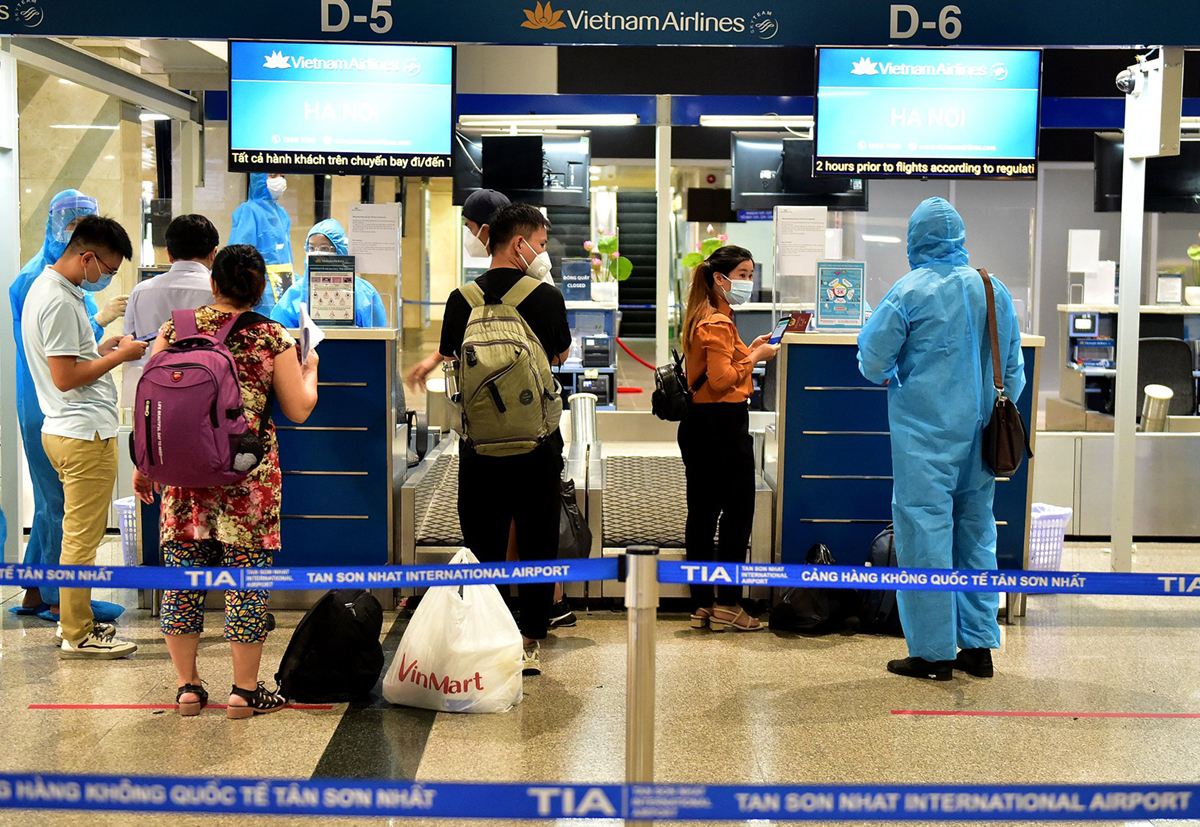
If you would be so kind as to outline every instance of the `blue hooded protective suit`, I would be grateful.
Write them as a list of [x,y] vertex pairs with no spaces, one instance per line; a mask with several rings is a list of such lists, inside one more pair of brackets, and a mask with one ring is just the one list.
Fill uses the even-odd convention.
[[[355,326],[363,328],[387,326],[387,318],[381,298],[376,288],[364,279],[355,278]],[[308,301],[307,273],[305,272],[285,293],[270,314],[272,319],[289,328],[298,328],[300,323],[300,304]],[[349,255],[348,241],[344,229],[336,220],[326,219],[313,226],[306,238],[306,250],[309,239],[318,234],[326,236],[333,243],[337,255]]]
[[263,257],[267,267],[268,284],[261,303],[254,309],[260,314],[269,316],[282,290],[281,275],[293,273],[293,264],[290,235],[291,221],[285,210],[279,206],[267,187],[267,173],[251,173],[250,178],[249,196],[247,201],[237,207],[232,216],[232,227],[227,244],[248,244],[255,247]]
[[[16,392],[19,422],[33,487],[34,509],[29,540],[23,562],[32,565],[57,565],[61,555],[64,498],[63,487],[42,446],[41,429],[44,417],[39,405],[26,357],[21,328],[23,309],[27,295],[34,281],[48,265],[54,264],[64,253],[71,235],[66,227],[76,218],[98,214],[97,201],[71,188],[59,193],[51,201],[43,246],[21,270],[9,291],[14,323],[16,350]],[[84,292],[85,306],[98,342],[104,330],[94,320],[98,308],[91,293]],[[57,587],[41,585],[40,589],[44,602],[58,604]]]
[[[995,404],[984,285],[978,272],[968,266],[964,221],[949,203],[934,197],[921,203],[910,218],[907,256],[913,270],[898,281],[874,312],[858,338],[860,371],[870,382],[887,383],[893,469],[893,514],[898,562],[904,567],[995,569],[996,524],[992,509],[996,481],[982,460],[981,435]],[[958,648],[999,648],[996,593],[899,591],[898,605],[910,656],[932,661],[954,660]],[[1025,384],[1019,325],[1008,289],[993,279],[1005,393],[1016,401]]]

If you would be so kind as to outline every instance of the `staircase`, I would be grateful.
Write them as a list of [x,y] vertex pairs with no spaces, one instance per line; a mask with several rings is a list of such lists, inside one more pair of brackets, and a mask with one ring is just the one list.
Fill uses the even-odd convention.
[[590,238],[590,209],[579,207],[547,206],[546,213],[551,225],[547,247],[556,280],[561,286],[562,276],[561,259],[566,258],[590,258],[589,254],[582,245]]
[[621,338],[642,338],[653,339],[655,335],[655,318],[657,265],[656,254],[657,231],[656,220],[657,196],[654,191],[638,191],[620,190],[617,194],[617,216],[620,254],[631,260],[634,266],[630,278],[619,285],[619,302],[622,307],[621,326]]

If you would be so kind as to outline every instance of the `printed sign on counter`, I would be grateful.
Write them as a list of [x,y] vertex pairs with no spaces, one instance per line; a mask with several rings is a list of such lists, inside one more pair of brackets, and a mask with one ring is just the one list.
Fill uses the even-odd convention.
[[313,321],[326,325],[354,326],[355,320],[355,256],[309,256],[307,261],[308,269],[308,311]]
[[865,278],[865,263],[848,261],[822,261],[817,263],[817,290],[815,327],[819,330],[839,329],[850,330],[860,330],[864,324],[865,312],[863,289]]
[[777,251],[776,274],[780,276],[812,276],[817,274],[817,262],[826,255],[826,235],[827,209],[823,207],[804,207],[784,206],[775,208],[775,234]]
[[356,204],[351,206],[349,228],[350,248],[356,259],[358,272],[380,275],[398,276],[400,272],[400,246],[401,224],[400,205],[396,203],[386,204]]

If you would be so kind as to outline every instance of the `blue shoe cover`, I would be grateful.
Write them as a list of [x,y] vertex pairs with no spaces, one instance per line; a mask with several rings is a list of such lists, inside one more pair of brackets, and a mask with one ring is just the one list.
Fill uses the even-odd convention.
[[[125,610],[121,605],[103,601],[90,601],[94,620],[104,622],[113,622],[123,614]],[[39,618],[52,622],[60,621],[60,614],[51,612],[47,606],[43,611],[36,613]]]
[[49,604],[43,603],[35,607],[28,607],[16,606],[9,609],[10,613],[20,616],[36,615],[49,610]]

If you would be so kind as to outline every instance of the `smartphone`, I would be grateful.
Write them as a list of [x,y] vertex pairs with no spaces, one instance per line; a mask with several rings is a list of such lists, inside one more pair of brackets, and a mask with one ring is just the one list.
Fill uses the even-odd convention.
[[787,328],[791,321],[790,316],[779,321],[768,339],[768,343],[772,345],[779,344],[783,337]]
[[151,344],[156,340],[159,334],[158,331],[152,333],[145,336],[140,337],[136,337],[136,341]]

